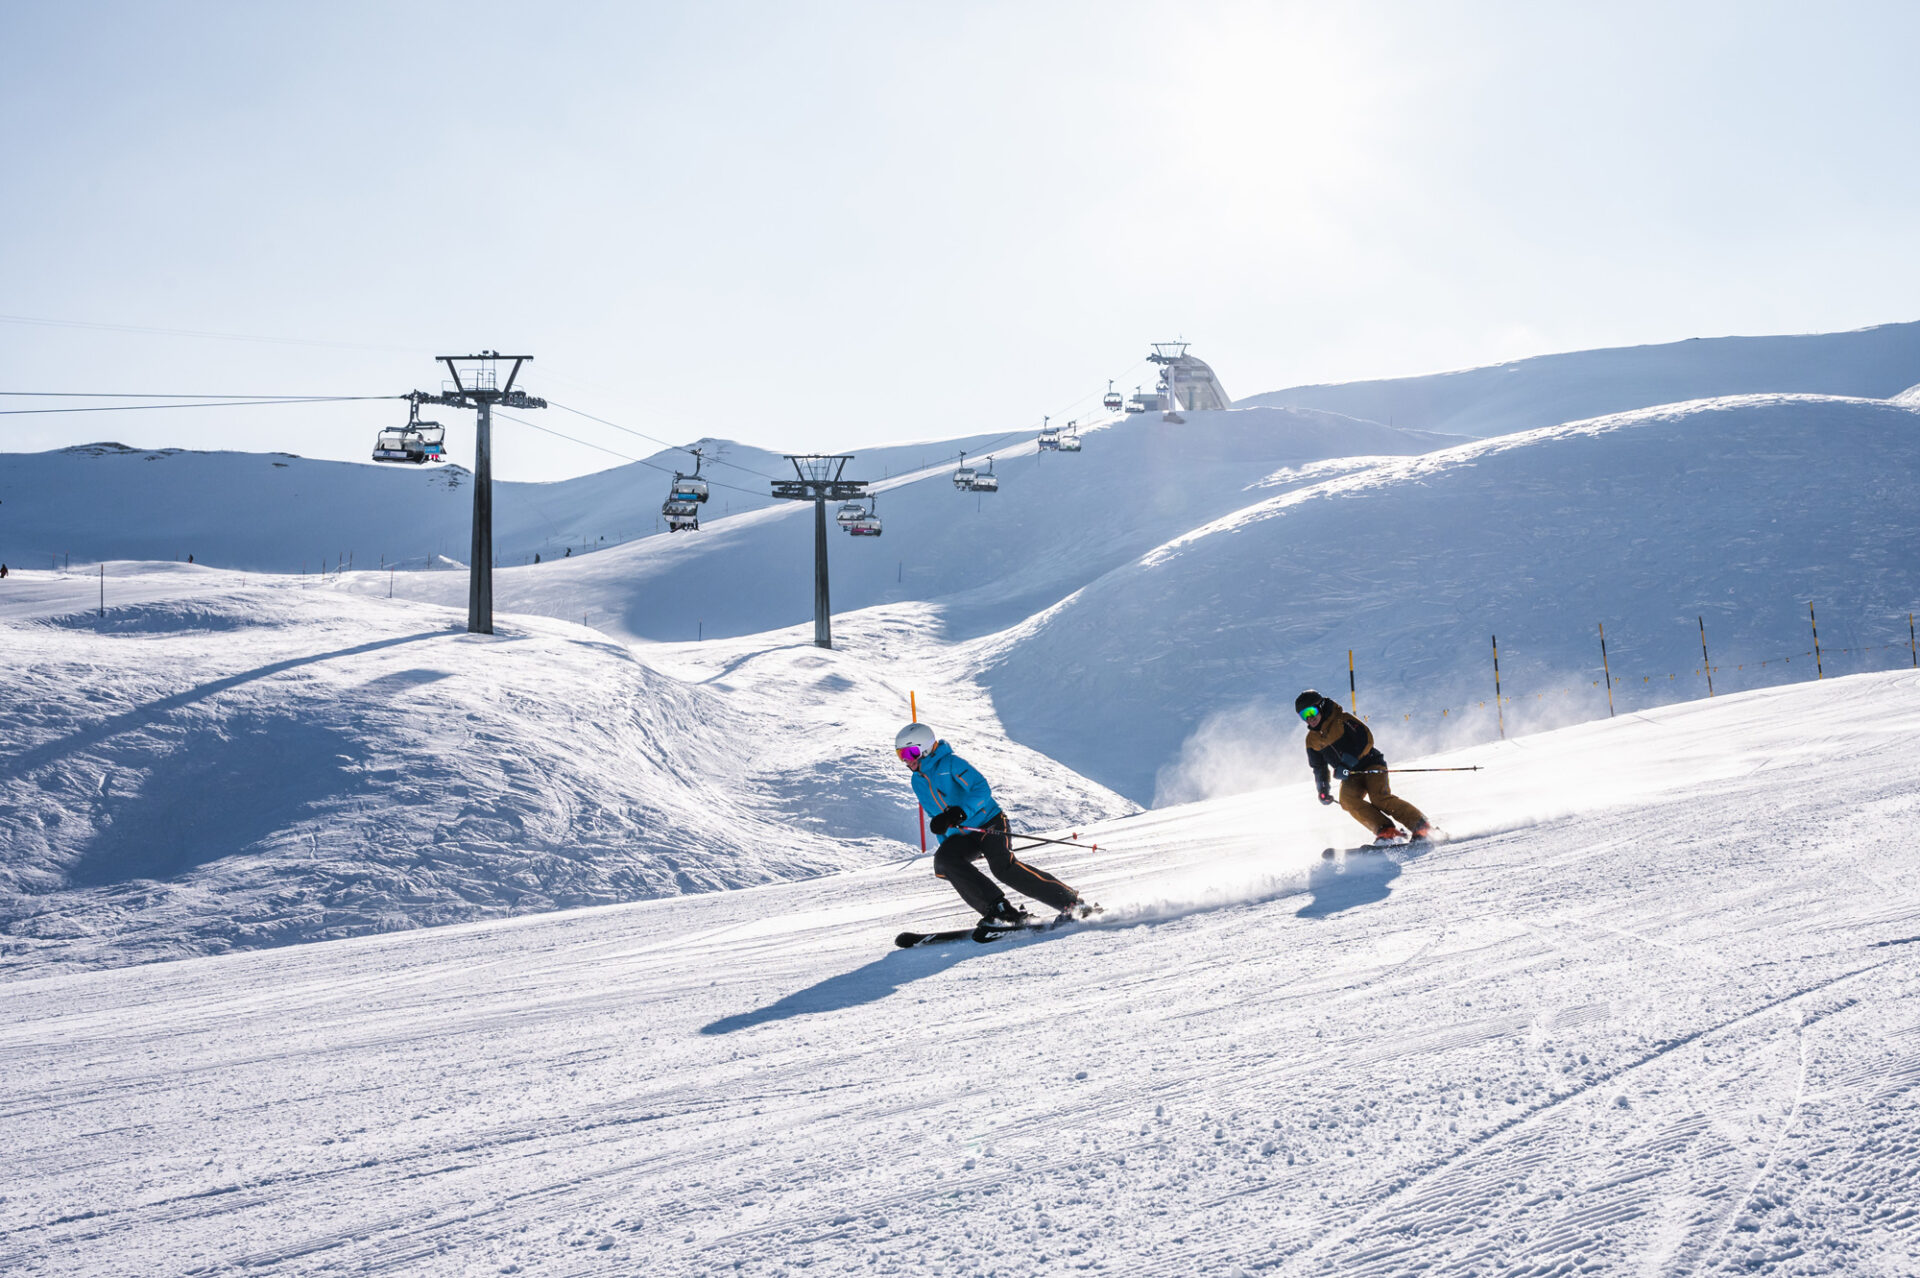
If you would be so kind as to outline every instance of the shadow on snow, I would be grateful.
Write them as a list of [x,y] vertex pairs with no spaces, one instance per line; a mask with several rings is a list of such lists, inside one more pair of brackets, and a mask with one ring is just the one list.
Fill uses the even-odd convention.
[[1308,878],[1307,890],[1311,899],[1295,913],[1299,918],[1324,918],[1349,909],[1385,900],[1391,892],[1391,882],[1400,875],[1402,867],[1397,859],[1385,856],[1361,854],[1365,859],[1353,859],[1352,854],[1340,861],[1328,861],[1314,867]]
[[857,969],[832,976],[806,988],[787,995],[764,1007],[720,1018],[701,1028],[702,1035],[724,1034],[770,1022],[834,1011],[880,1001],[896,992],[904,984],[945,970],[964,958],[981,951],[982,947],[963,942],[919,949],[893,951]]

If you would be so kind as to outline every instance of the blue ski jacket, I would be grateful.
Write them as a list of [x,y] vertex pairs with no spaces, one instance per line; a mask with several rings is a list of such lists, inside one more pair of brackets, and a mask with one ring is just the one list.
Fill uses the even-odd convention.
[[[942,741],[920,761],[918,769],[913,771],[911,781],[921,807],[930,818],[952,806],[959,806],[965,814],[964,825],[978,828],[1002,813],[984,777]],[[953,836],[950,830],[941,841]]]

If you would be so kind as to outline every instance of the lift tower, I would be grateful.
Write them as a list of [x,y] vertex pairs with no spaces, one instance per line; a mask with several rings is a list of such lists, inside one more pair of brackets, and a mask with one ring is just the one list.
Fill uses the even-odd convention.
[[[477,410],[477,421],[470,572],[468,632],[493,634],[491,577],[493,562],[491,487],[491,410],[496,405],[517,409],[544,409],[547,401],[513,389],[522,364],[532,361],[532,356],[505,356],[494,350],[473,355],[435,357],[447,366],[452,385],[438,394],[414,392],[416,402]],[[497,366],[502,361],[512,361],[504,385],[498,381]]]
[[771,491],[774,498],[814,501],[815,508],[815,645],[824,648],[831,648],[826,504],[870,497],[867,481],[843,480],[842,473],[851,456],[787,455],[787,459],[796,467],[797,480],[773,480]]

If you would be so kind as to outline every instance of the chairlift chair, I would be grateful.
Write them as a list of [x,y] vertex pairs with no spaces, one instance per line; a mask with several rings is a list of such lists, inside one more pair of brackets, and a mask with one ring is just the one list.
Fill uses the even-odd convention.
[[702,449],[689,449],[695,460],[695,471],[690,474],[675,472],[672,489],[672,500],[685,503],[705,503],[709,497],[709,482],[701,477]]
[[1058,451],[1060,446],[1061,432],[1060,428],[1055,428],[1046,423],[1051,419],[1043,418],[1043,426],[1037,441],[1037,450],[1042,451]]
[[952,477],[952,481],[957,490],[963,491],[972,491],[976,485],[976,473],[974,468],[966,463],[965,452],[961,452],[959,465]]
[[686,530],[698,530],[698,504],[691,500],[682,500],[675,496],[671,496],[663,503],[662,514],[666,521],[670,532]]
[[1113,383],[1110,378],[1108,389],[1102,400],[1103,408],[1110,413],[1118,413],[1124,405],[1124,397],[1113,388]]
[[1064,452],[1078,452],[1082,450],[1081,440],[1077,432],[1077,421],[1070,421],[1058,442],[1058,450]]
[[407,426],[380,430],[372,455],[373,461],[420,464],[429,459],[421,437]]
[[409,396],[409,420],[405,426],[381,431],[378,436],[372,460],[417,464],[444,459],[444,427],[434,422],[419,421],[419,401]]
[[868,512],[866,506],[856,500],[850,500],[841,505],[836,516],[837,522],[850,530],[852,525],[866,517]]
[[993,459],[989,456],[986,469],[974,475],[971,486],[973,491],[980,492],[998,492],[998,477],[993,473],[992,466]]
[[882,524],[877,512],[877,502],[870,499],[861,516],[848,524],[847,530],[850,535],[856,537],[877,537],[882,535]]

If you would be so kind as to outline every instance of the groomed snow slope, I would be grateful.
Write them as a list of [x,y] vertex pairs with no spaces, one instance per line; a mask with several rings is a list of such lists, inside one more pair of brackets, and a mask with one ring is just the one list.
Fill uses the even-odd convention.
[[[1031,436],[992,455],[1001,490],[991,495],[956,491],[950,464],[878,484],[883,536],[857,540],[831,528],[831,597],[837,613],[905,601],[939,601],[944,635],[973,636],[1013,624],[1162,542],[1265,496],[1362,463],[1369,457],[1419,454],[1459,441],[1315,412],[1253,409],[1187,414],[1185,425],[1163,423],[1157,415],[1129,417],[1088,433],[1083,453],[1039,454]],[[579,620],[618,636],[665,640],[748,634],[811,620],[813,604],[813,509],[800,501],[725,519],[710,500],[699,532],[651,538],[591,556],[531,567],[503,567],[495,576],[496,607]],[[465,601],[465,577],[444,573],[351,577],[352,588],[384,595],[387,591],[449,605]],[[855,462],[847,477],[879,480],[880,470]]]
[[1174,801],[1267,784],[1272,760],[1291,770],[1300,754],[1288,740],[1293,694],[1307,686],[1347,699],[1347,650],[1354,650],[1361,701],[1392,760],[1441,742],[1495,737],[1490,637],[1498,635],[1509,733],[1606,715],[1596,624],[1605,623],[1618,707],[1628,708],[1704,694],[1698,621],[1703,616],[1721,692],[1813,676],[1807,603],[1817,601],[1829,674],[1908,664],[1906,615],[1920,603],[1920,413],[1882,401],[1759,395],[1672,406],[1514,435],[1379,464],[1267,499],[1169,542],[979,648],[987,688],[1014,738],[1143,803]]
[[1682,401],[1749,394],[1800,393],[1883,399],[1920,380],[1920,322],[1882,325],[1844,333],[1696,339],[1664,344],[1552,354],[1474,369],[1395,379],[1298,387],[1247,397],[1240,404],[1319,408],[1405,427],[1485,437]]
[[8,577],[0,608],[0,976],[54,963],[117,964],[790,879],[900,857],[918,819],[888,748],[913,688],[994,772],[1008,805],[1048,821],[1128,812],[1120,798],[1005,739],[984,696],[947,673],[901,616],[848,627],[846,651],[822,653],[798,632],[647,654],[684,675],[664,673],[593,631],[544,618],[501,617],[494,637],[464,634],[464,613],[199,567],[108,564],[106,616],[95,615],[96,581],[39,571]]
[[1418,857],[1318,856],[1356,831],[1297,784],[1234,800],[1142,815],[1090,833],[1103,848],[1034,858],[1109,904],[1105,922],[1033,940],[892,952],[890,934],[960,913],[923,864],[750,890],[0,986],[0,1130],[10,1173],[0,1208],[0,1268],[11,1274],[771,1274],[1488,1275],[1758,1274],[1909,1278],[1920,1259],[1920,899],[1906,833],[1920,825],[1920,676],[1856,676],[1669,707],[1454,756],[1488,772],[1401,779],[1459,837]]

